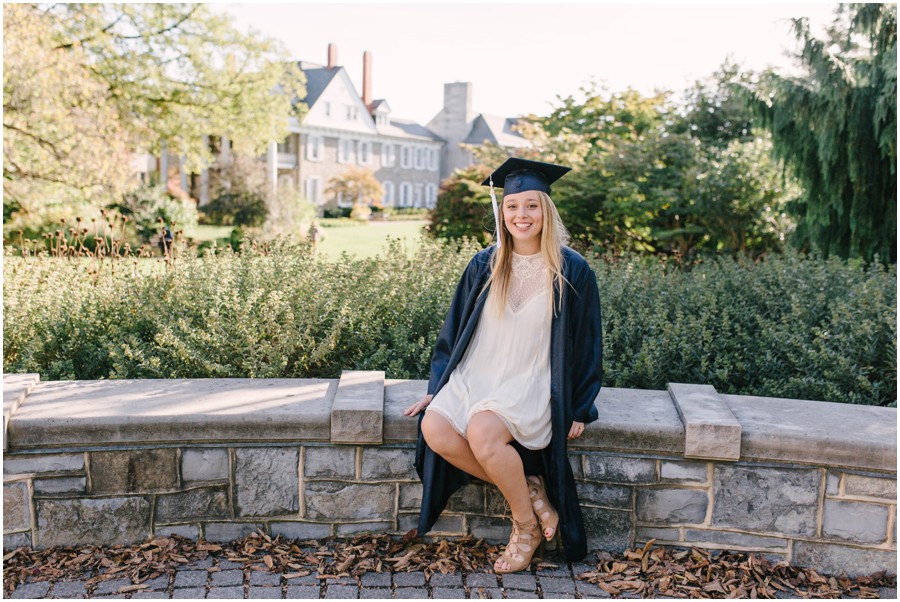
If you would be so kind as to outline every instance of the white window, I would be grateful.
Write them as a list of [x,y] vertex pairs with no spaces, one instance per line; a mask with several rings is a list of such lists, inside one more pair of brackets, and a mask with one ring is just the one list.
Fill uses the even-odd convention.
[[324,137],[320,135],[306,135],[306,158],[310,161],[321,161],[323,157]]
[[428,184],[426,187],[426,206],[429,208],[433,208],[436,206],[438,189],[437,185],[433,184]]
[[392,144],[383,143],[382,146],[382,167],[393,167],[396,163],[396,146]]
[[346,119],[353,121],[357,119],[358,115],[358,108],[354,105],[346,105]]
[[358,142],[357,149],[357,160],[360,165],[368,165],[371,163],[372,147],[372,143],[369,141],[361,141]]
[[406,207],[411,206],[412,202],[412,185],[407,182],[403,182],[400,186],[400,207]]
[[401,168],[408,169],[412,168],[412,148],[407,146],[401,146]]
[[289,134],[283,141],[277,144],[277,152],[282,154],[295,153],[295,139],[293,134]]
[[438,149],[433,148],[429,150],[429,169],[432,171],[439,171],[439,156]]
[[421,147],[415,147],[415,169],[425,169],[425,149]]
[[321,177],[309,177],[304,180],[304,195],[308,201],[317,204],[321,203]]
[[352,160],[354,141],[350,139],[340,139],[338,145],[338,163],[350,163]]
[[395,202],[395,187],[392,181],[386,181],[382,183],[384,190],[384,195],[383,202],[384,206],[388,206],[393,207]]
[[424,203],[423,192],[423,184],[415,184],[414,191],[414,196],[413,201],[414,207],[418,208],[422,207]]
[[379,125],[385,126],[389,125],[389,119],[387,114],[380,114],[376,115],[376,124]]

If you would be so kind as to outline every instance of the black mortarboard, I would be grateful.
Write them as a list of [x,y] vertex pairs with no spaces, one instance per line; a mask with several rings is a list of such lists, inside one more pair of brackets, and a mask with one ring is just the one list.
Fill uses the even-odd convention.
[[572,168],[553,164],[516,158],[509,158],[484,181],[481,185],[489,185],[492,181],[494,187],[504,188],[504,195],[517,193],[525,191],[534,190],[550,193],[550,185],[571,170]]

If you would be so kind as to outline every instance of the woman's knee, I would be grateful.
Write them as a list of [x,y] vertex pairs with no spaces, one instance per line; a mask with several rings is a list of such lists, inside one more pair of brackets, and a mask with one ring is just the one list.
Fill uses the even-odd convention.
[[486,411],[477,413],[470,419],[467,429],[467,438],[473,453],[479,460],[488,459],[500,451],[511,439],[511,435],[503,422],[492,412]]
[[447,449],[451,441],[451,436],[456,433],[447,419],[440,415],[434,412],[426,412],[422,420],[421,428],[424,439],[430,448],[438,454]]

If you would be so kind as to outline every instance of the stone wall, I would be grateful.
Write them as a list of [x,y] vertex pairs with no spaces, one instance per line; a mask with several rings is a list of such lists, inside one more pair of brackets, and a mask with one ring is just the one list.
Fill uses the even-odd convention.
[[[7,375],[4,382],[4,547],[131,543],[168,533],[216,541],[232,540],[256,530],[301,539],[374,531],[401,534],[415,528],[422,490],[413,466],[415,420],[402,416],[402,408],[425,394],[426,382],[386,380],[381,372],[347,372],[335,380],[175,380],[39,382],[37,375]],[[896,567],[896,410],[821,402],[722,395],[709,386],[671,384],[668,391],[604,389],[596,401],[601,418],[569,449],[591,547],[619,551],[655,539],[658,544],[752,551],[832,573],[865,574]],[[502,542],[509,535],[508,508],[495,487],[476,482],[457,492],[431,534],[437,536],[474,535]]]

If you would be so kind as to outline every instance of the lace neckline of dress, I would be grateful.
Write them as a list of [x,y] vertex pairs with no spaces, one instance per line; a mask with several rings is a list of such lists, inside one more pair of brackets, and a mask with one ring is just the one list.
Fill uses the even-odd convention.
[[512,275],[509,292],[508,302],[512,310],[516,312],[539,293],[546,290],[548,283],[548,272],[544,264],[541,253],[527,256],[517,254],[513,252],[512,261]]

